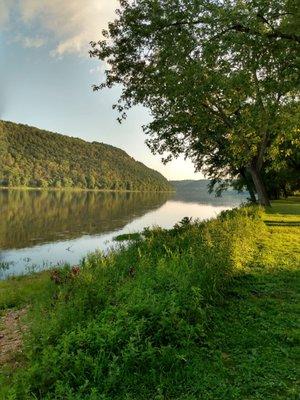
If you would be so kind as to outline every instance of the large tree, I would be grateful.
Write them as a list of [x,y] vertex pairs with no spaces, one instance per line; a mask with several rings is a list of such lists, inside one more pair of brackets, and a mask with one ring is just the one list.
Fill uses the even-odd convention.
[[104,40],[92,43],[91,56],[107,61],[106,80],[94,89],[122,85],[122,93],[116,106],[124,119],[128,109],[139,103],[150,109],[153,119],[144,129],[148,136],[147,143],[153,152],[167,155],[166,161],[182,153],[193,160],[197,170],[202,170],[216,182],[229,177],[233,179],[241,174],[250,178],[249,189],[254,184],[260,204],[269,205],[268,195],[262,176],[263,167],[270,150],[286,132],[294,131],[298,118],[291,118],[298,110],[296,81],[298,77],[297,60],[300,38],[297,28],[297,3],[293,0],[220,1],[216,0],[121,0],[117,17],[104,32]]

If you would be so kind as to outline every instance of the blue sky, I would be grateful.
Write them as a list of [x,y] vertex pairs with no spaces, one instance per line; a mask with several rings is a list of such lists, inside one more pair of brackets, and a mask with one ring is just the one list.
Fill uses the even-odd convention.
[[102,65],[88,57],[89,41],[101,38],[101,32],[112,17],[118,2],[113,0],[0,0],[0,118],[82,138],[89,141],[101,141],[121,148],[140,161],[164,174],[169,179],[200,179],[202,174],[195,174],[191,163],[182,159],[174,161],[165,166],[161,162],[159,156],[153,156],[145,144],[145,137],[141,126],[151,119],[147,111],[140,106],[130,112],[126,121],[120,125],[116,120],[117,114],[112,109],[112,104],[118,99],[118,89],[109,90],[93,93],[90,86],[103,80]]

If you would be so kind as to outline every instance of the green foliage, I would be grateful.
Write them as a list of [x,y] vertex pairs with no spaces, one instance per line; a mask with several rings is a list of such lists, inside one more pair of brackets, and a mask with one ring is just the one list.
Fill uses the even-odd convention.
[[104,60],[112,67],[106,69],[106,80],[101,86],[95,86],[95,90],[122,84],[123,90],[116,107],[124,118],[128,109],[139,102],[150,109],[153,117],[153,121],[144,128],[149,137],[147,142],[152,151],[164,155],[166,161],[182,153],[193,160],[196,168],[201,169],[218,183],[229,177],[236,178],[246,168],[255,186],[261,204],[268,205],[268,199],[260,173],[266,160],[276,165],[277,158],[273,158],[280,141],[284,143],[299,124],[298,79],[297,61],[300,41],[299,28],[296,22],[298,17],[296,0],[285,0],[242,2],[237,0],[224,2],[200,0],[195,1],[141,0],[132,2],[124,0],[120,4],[116,19],[109,24],[103,40],[92,42],[91,56]]
[[[287,133],[285,132],[278,136],[275,144],[271,147],[265,162],[264,168],[262,173],[266,188],[270,198],[274,200],[275,199],[285,198],[292,195],[296,192],[300,190],[300,181],[299,177],[300,165],[300,137],[299,130],[295,130]],[[248,183],[245,181],[250,179],[249,174],[245,171],[234,183],[234,187],[239,190],[243,188]],[[219,183],[219,187],[223,184],[229,184],[223,181]]]
[[114,238],[115,241],[119,241],[119,242],[123,241],[127,241],[127,240],[131,241],[135,241],[141,239],[141,234],[137,232],[134,233],[122,234],[115,237]]
[[106,144],[94,142],[89,143],[82,140],[45,131],[36,128],[4,121],[0,121],[0,185],[5,186],[25,186],[45,188],[49,187],[58,188],[80,188],[114,190],[159,191],[169,191],[173,188],[161,174],[136,161],[122,150]]
[[276,145],[270,149],[270,155],[267,161],[264,173],[268,191],[272,199],[277,199],[291,195],[300,190],[300,181],[299,177],[300,165],[300,130],[298,129],[278,137]]
[[166,399],[199,398],[201,391],[198,380],[199,357],[204,348],[213,308],[235,272],[245,270],[255,255],[257,242],[265,233],[265,228],[256,211],[250,208],[225,213],[218,219],[206,222],[192,224],[186,220],[169,231],[158,228],[144,231],[146,238],[105,256],[98,253],[88,256],[82,263],[79,274],[57,286],[55,295],[39,303],[31,318],[31,331],[25,346],[27,361],[26,368],[20,372],[11,390],[11,398],[20,399],[32,398],[47,399]]

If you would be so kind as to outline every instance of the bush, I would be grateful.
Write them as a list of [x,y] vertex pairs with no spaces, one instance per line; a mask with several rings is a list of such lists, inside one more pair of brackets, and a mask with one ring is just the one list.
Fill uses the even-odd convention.
[[197,356],[206,336],[215,302],[222,297],[223,288],[236,269],[247,268],[255,255],[257,241],[264,235],[264,225],[259,217],[259,210],[251,206],[224,213],[217,219],[203,222],[177,224],[172,230],[148,229],[145,239],[140,239],[105,256],[98,253],[88,256],[82,263],[79,273],[57,285],[57,294],[34,310],[33,321],[26,343],[27,367],[17,377],[11,396],[16,399],[36,398],[41,399],[135,399],[183,399],[186,393],[192,393],[193,383],[197,378],[194,367],[197,362]]

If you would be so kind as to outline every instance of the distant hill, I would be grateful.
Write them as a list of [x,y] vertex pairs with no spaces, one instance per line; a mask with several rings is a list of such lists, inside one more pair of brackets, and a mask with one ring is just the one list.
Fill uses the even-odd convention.
[[0,185],[5,186],[52,187],[58,188],[67,187],[112,190],[155,191],[167,191],[172,190],[171,184],[159,173],[147,167],[140,162],[136,161],[124,151],[107,144],[95,142],[90,143],[81,139],[50,132],[26,125],[4,121],[0,121]]
[[179,190],[183,190],[196,191],[203,190],[208,191],[208,188],[209,180],[203,179],[199,179],[201,180],[175,180],[171,181],[172,185],[176,187]]
[[228,189],[227,191],[223,192],[221,197],[216,197],[214,193],[209,193],[208,188],[209,180],[202,179],[200,180],[184,180],[170,181],[176,192],[174,199],[179,201],[192,202],[210,204],[215,206],[224,205],[237,205],[242,202],[247,200],[247,193],[239,193],[233,189]]

